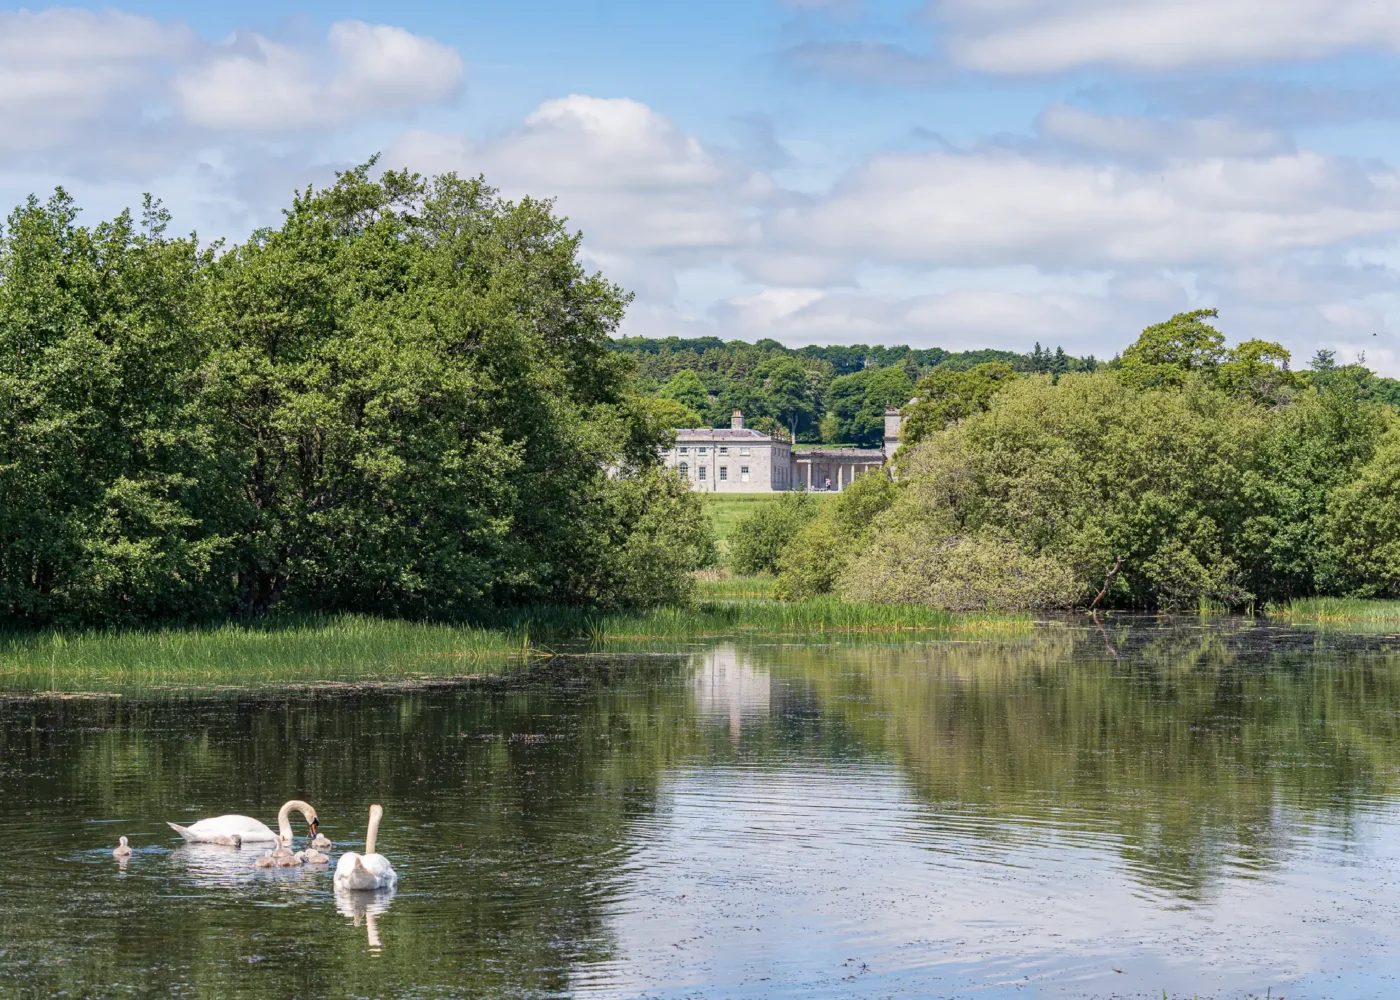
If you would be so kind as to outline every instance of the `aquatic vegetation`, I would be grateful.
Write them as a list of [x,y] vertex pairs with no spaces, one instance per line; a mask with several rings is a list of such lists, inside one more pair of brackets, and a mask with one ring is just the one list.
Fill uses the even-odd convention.
[[1267,613],[1275,618],[1305,621],[1332,622],[1400,622],[1400,601],[1329,597],[1301,599],[1269,608]]
[[[0,691],[111,691],[153,687],[251,686],[455,678],[491,672],[583,645],[594,647],[638,640],[687,640],[715,636],[821,637],[836,634],[988,631],[1031,625],[1027,615],[955,615],[921,606],[857,604],[830,597],[790,603],[750,599],[715,600],[636,613],[602,613],[584,608],[550,607],[504,610],[469,625],[427,624],[352,615],[218,626],[115,631],[0,633]],[[742,579],[714,582],[747,588],[759,585]]]

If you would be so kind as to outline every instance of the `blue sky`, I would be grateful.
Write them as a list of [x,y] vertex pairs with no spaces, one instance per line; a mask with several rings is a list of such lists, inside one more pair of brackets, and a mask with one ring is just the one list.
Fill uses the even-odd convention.
[[527,0],[510,4],[405,2],[141,3],[0,9],[0,200],[68,186],[95,222],[151,191],[166,200],[181,227],[232,240],[276,219],[291,190],[381,151],[389,165],[483,173],[508,195],[552,196],[584,234],[588,261],[637,293],[626,333],[1027,349],[1035,340],[1108,357],[1146,325],[1183,309],[1218,306],[1227,335],[1281,340],[1301,364],[1322,346],[1400,375],[1397,232],[1400,228],[1400,0],[712,0],[708,4]]

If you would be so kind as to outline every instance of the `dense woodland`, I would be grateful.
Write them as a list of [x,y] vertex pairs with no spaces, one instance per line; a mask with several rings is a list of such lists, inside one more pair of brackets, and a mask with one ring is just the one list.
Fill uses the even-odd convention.
[[542,201],[505,202],[480,181],[386,173],[373,180],[368,165],[296,198],[281,224],[230,247],[172,234],[160,205],[88,228],[65,193],[18,207],[0,234],[0,624],[112,624],[338,610],[454,618],[488,605],[548,602],[608,607],[685,600],[688,569],[709,559],[712,545],[700,500],[652,466],[665,430],[634,397],[630,362],[609,347],[629,296],[577,264],[578,241]]

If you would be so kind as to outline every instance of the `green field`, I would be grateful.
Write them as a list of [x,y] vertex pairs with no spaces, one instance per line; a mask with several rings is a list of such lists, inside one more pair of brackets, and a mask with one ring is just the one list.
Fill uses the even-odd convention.
[[[738,523],[752,513],[756,505],[773,502],[784,494],[771,492],[750,494],[705,495],[705,503],[711,519],[722,562],[727,563],[729,554],[729,539]],[[826,502],[836,497],[837,493],[814,492],[808,495],[820,502]]]

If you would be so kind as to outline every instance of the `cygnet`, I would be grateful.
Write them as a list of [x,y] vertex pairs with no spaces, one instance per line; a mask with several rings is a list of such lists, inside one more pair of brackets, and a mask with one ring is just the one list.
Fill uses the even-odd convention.
[[119,846],[112,851],[114,857],[122,859],[130,857],[133,852],[128,843],[128,838],[122,835],[119,839]]
[[321,865],[328,864],[330,860],[329,856],[313,848],[304,851],[304,860],[307,865]]
[[276,861],[271,851],[267,851],[254,862],[254,867],[262,869],[271,868],[276,865]]

